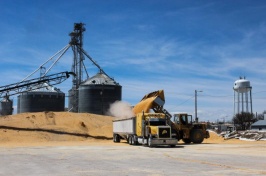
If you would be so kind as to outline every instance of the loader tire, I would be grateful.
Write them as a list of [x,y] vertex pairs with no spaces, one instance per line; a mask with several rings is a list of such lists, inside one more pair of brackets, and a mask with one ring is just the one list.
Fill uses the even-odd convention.
[[202,130],[198,129],[193,129],[195,130],[192,130],[190,138],[193,143],[199,144],[203,142],[204,138],[204,136]]

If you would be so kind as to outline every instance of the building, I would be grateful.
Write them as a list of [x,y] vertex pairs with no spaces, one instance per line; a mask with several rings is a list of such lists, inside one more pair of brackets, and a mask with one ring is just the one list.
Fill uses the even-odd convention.
[[266,131],[266,120],[260,120],[256,122],[251,125],[251,130],[257,131],[264,130]]

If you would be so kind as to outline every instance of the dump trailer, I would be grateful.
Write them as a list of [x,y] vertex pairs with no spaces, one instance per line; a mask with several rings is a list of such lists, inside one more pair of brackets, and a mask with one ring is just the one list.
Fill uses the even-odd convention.
[[172,147],[176,146],[177,142],[177,139],[172,137],[171,128],[167,123],[166,119],[165,114],[161,113],[146,113],[142,112],[144,113],[139,113],[134,117],[125,119],[115,120],[113,122],[113,140],[114,142],[118,142],[122,139],[126,140],[130,145],[136,145],[141,144],[146,145],[150,147],[162,145],[168,145]]

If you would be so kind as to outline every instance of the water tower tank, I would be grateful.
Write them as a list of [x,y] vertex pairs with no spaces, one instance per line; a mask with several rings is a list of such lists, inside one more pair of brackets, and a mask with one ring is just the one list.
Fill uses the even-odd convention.
[[243,79],[239,78],[241,79],[235,81],[234,84],[234,85],[233,89],[238,92],[240,93],[244,93],[250,91],[251,87],[250,85],[250,81],[246,80],[247,79]]
[[17,105],[18,109],[18,113],[28,112],[32,112],[53,111],[64,111],[65,103],[65,94],[58,89],[49,85],[45,82],[45,87],[28,92],[21,93],[18,97]]
[[2,101],[1,99],[0,106],[0,115],[12,115],[13,111],[13,101],[8,98],[10,97],[5,97],[5,99],[4,97]]
[[84,113],[83,112],[98,114],[105,114],[108,110],[110,106],[110,104],[114,103],[116,101],[120,101],[121,99],[121,94],[122,86],[121,86],[116,82],[103,73],[98,73],[81,84],[79,87],[78,98],[79,96],[78,103],[78,112]]

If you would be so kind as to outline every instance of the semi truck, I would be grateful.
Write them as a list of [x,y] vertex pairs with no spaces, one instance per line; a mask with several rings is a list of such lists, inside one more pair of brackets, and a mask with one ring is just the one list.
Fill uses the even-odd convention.
[[172,137],[172,131],[171,127],[167,124],[167,120],[165,114],[163,113],[147,113],[141,112],[143,113],[137,113],[135,117],[125,119],[115,120],[113,122],[113,141],[116,143],[120,142],[122,138],[123,139],[125,140],[131,145],[136,145],[141,144],[146,145],[149,147],[153,147],[161,145],[167,145],[171,147],[175,147],[177,143],[177,139]]

